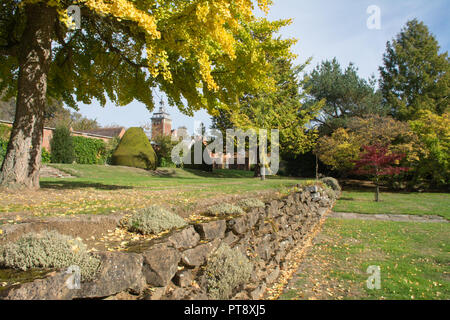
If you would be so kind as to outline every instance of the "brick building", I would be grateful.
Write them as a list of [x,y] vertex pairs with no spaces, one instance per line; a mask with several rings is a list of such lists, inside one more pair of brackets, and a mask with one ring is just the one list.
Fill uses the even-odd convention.
[[156,137],[160,135],[171,135],[172,133],[172,121],[169,114],[165,111],[163,106],[159,107],[159,111],[154,113],[153,117],[151,119],[152,123],[151,136],[152,138]]
[[[88,131],[78,132],[80,131],[73,131],[71,127],[70,129],[72,136],[80,136],[88,138],[97,139],[103,140],[105,143],[109,141],[116,137],[122,138],[125,132],[125,128],[121,127],[115,128],[102,128],[94,130]],[[51,151],[50,143],[52,139],[53,135],[54,128],[44,127],[43,134],[43,138],[42,147],[46,149],[47,151]],[[0,120],[0,124],[6,125],[7,126],[12,127],[13,122],[10,121]]]

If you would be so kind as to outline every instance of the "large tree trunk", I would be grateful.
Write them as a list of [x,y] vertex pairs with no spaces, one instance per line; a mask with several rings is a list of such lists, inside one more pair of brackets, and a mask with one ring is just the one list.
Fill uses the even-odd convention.
[[55,8],[50,8],[42,4],[35,4],[25,6],[26,24],[18,52],[19,69],[16,114],[7,151],[0,175],[0,186],[10,189],[39,189],[39,171],[41,163],[41,149],[43,134],[44,114],[46,106],[47,79],[51,61],[51,39],[56,16]]

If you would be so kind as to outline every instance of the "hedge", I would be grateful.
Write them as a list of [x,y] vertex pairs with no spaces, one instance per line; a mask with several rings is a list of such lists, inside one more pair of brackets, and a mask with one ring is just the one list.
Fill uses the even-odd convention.
[[[104,164],[110,161],[113,151],[116,149],[119,139],[114,139],[110,142],[106,143],[102,140],[98,139],[94,139],[78,136],[71,136],[70,131],[66,128],[59,128],[55,130],[54,137],[57,137],[51,143],[55,151],[50,152],[44,148],[42,150],[42,163],[47,163],[51,162],[58,163],[70,163],[74,160],[79,164]],[[10,127],[2,124],[0,124],[0,166],[2,165],[6,152],[11,129]]]
[[[0,169],[2,165],[4,158],[6,154],[8,143],[8,141],[1,139],[0,140]],[[49,152],[44,148],[42,148],[42,162],[43,164],[50,163],[51,157]]]
[[69,129],[65,127],[59,127],[54,130],[52,139],[50,143],[51,147],[51,163],[62,163],[71,164],[75,159],[75,151],[74,149],[73,138]]
[[99,139],[94,139],[78,136],[73,136],[73,142],[75,154],[75,159],[76,163],[81,164],[105,164],[106,158],[106,145],[104,141]]

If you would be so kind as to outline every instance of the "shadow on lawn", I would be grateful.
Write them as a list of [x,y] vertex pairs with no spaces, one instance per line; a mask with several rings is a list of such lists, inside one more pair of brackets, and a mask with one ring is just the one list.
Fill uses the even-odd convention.
[[109,185],[98,183],[91,183],[75,181],[69,181],[41,181],[40,183],[41,189],[48,189],[65,190],[72,189],[89,188],[93,188],[99,190],[115,190],[130,189],[134,188],[131,186]]

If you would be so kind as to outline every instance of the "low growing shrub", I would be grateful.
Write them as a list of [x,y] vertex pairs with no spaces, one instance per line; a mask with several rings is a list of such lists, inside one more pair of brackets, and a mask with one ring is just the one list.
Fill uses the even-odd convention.
[[205,270],[208,292],[212,299],[229,299],[233,293],[234,290],[248,282],[249,279],[253,270],[253,265],[241,251],[237,249],[231,249],[227,244],[222,244],[208,259]]
[[51,153],[44,148],[42,148],[41,157],[41,162],[44,164],[50,163],[51,161]]
[[322,179],[321,178],[321,182],[328,186],[336,192],[340,193],[342,189],[337,180],[337,179],[330,177],[326,177]]
[[325,185],[324,189],[323,187],[324,192],[328,197],[328,198],[332,199],[336,199],[338,196],[338,195],[337,191],[335,191],[330,187],[327,185]]
[[177,167],[175,163],[173,163],[171,159],[162,158],[158,158],[159,160],[159,164],[158,166],[162,168],[175,168]]
[[88,281],[93,279],[100,265],[100,259],[88,252],[86,245],[80,239],[75,239],[65,235],[62,235],[54,231],[45,231],[39,234],[30,233],[23,236],[17,241],[12,243],[8,243],[0,248],[0,266],[8,268],[20,269],[25,271],[31,268],[48,268],[65,269],[71,266],[77,266],[80,268],[82,281]]
[[178,143],[177,141],[173,141],[171,135],[159,135],[152,138],[156,145],[154,149],[157,156],[158,162],[158,167],[169,168],[174,168],[177,166],[172,161],[171,157],[171,153],[174,148]]
[[145,208],[134,214],[128,219],[127,226],[129,231],[144,234],[144,235],[151,234],[157,234],[161,232],[186,226],[187,224],[185,220],[179,216],[161,207],[157,206],[150,206],[152,207]]
[[265,203],[258,199],[254,198],[251,198],[247,199],[243,199],[237,202],[237,205],[243,208],[249,209],[254,208],[263,208],[265,207]]
[[239,206],[227,203],[221,203],[210,207],[206,212],[207,215],[214,216],[236,215],[242,214],[244,213],[243,209]]

